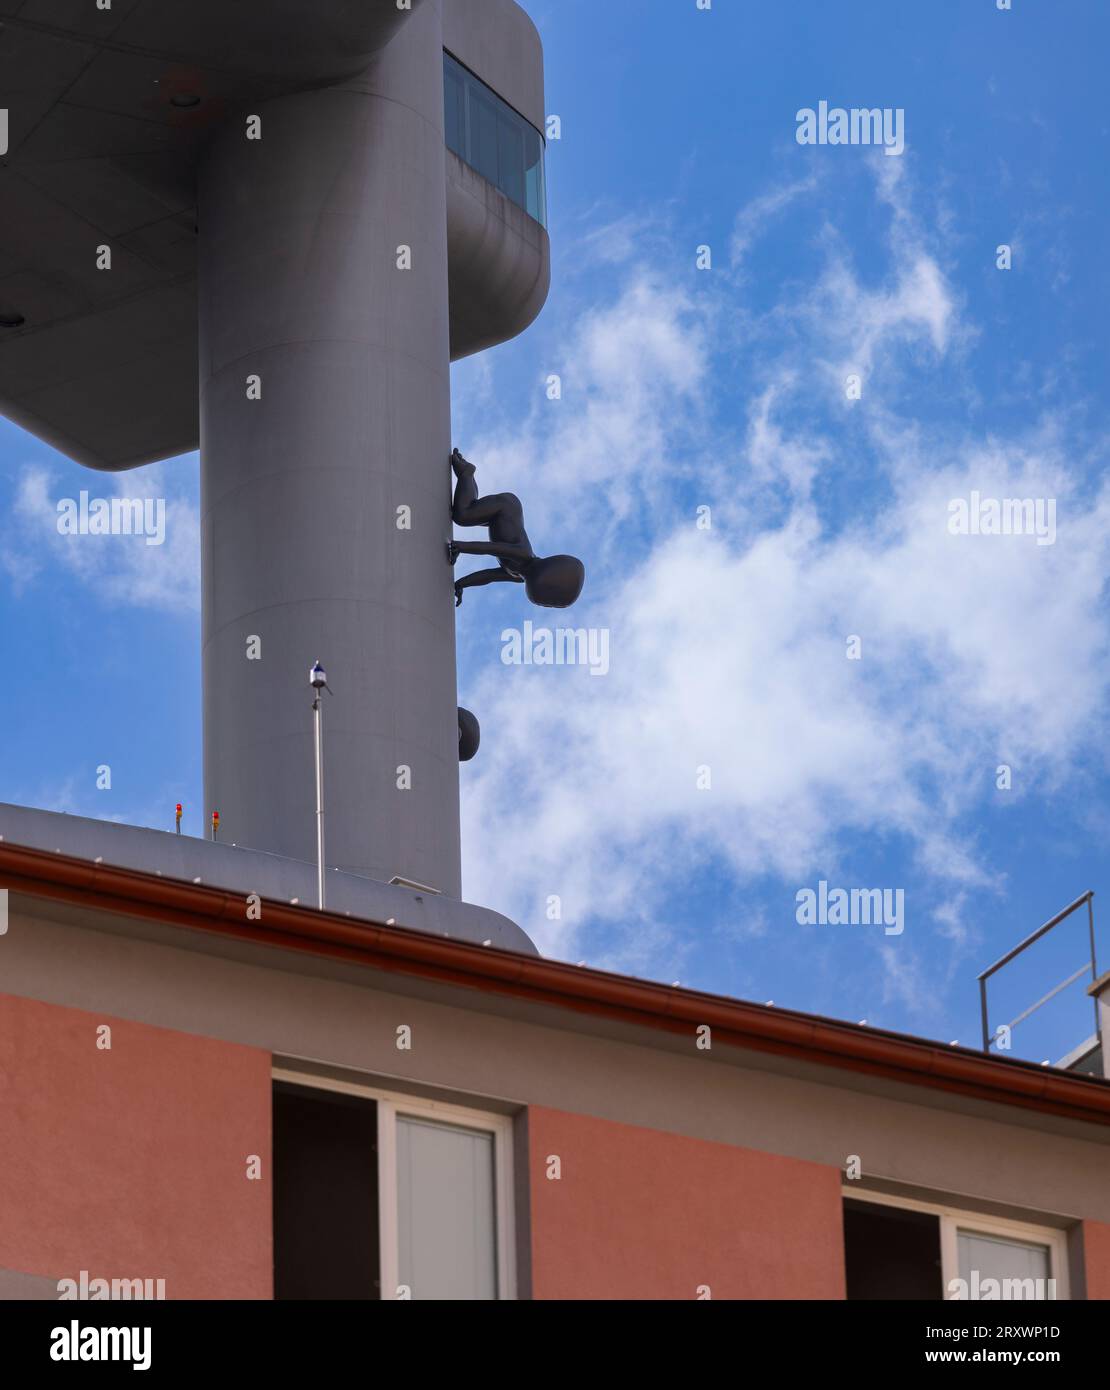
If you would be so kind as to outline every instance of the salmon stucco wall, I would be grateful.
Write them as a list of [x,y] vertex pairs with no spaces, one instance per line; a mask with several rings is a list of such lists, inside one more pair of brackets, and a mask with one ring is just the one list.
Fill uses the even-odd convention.
[[1110,1300],[1110,1225],[1086,1220],[1083,1224],[1083,1251],[1087,1298],[1091,1300]]
[[[533,1298],[542,1299],[656,1299],[675,1300],[718,1299],[841,1299],[846,1296],[840,1170],[814,1163],[548,1109],[528,1109],[528,1136]],[[550,1178],[557,1157],[560,1177]]]
[[[60,1280],[88,1271],[89,1278],[164,1279],[167,1299],[272,1298],[271,1187],[270,1183],[271,1057],[267,1052],[0,994],[0,1147],[5,1179],[0,1185],[0,1268]],[[248,1158],[261,1159],[261,1179],[248,1180]],[[97,1046],[100,1026],[109,1025],[111,1049]]]

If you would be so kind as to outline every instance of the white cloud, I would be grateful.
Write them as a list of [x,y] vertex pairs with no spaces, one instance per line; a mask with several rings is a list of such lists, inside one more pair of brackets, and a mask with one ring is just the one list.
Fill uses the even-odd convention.
[[[580,396],[563,414],[534,412],[519,433],[504,425],[471,456],[495,461],[505,487],[513,459],[537,458],[511,485],[583,539],[592,564],[586,593],[572,613],[521,612],[538,624],[609,627],[612,673],[596,680],[581,670],[481,668],[465,700],[483,721],[484,749],[465,780],[466,895],[516,916],[547,952],[578,957],[589,925],[614,924],[613,962],[642,967],[646,943],[668,963],[692,923],[667,925],[667,898],[709,866],[724,867],[735,886],[771,873],[793,888],[834,867],[850,836],[902,843],[937,890],[932,927],[962,949],[964,892],[1000,889],[1003,880],[969,834],[967,816],[992,789],[999,761],[1016,766],[1015,796],[1055,784],[1089,761],[1092,732],[1105,718],[1110,637],[1102,596],[1110,564],[1110,491],[1089,496],[1067,461],[1067,440],[1053,427],[1010,439],[988,439],[956,424],[925,429],[876,390],[866,404],[866,435],[874,452],[857,516],[815,504],[816,483],[855,466],[829,417],[815,424],[811,362],[850,353],[858,366],[926,346],[937,361],[973,336],[937,259],[918,246],[906,187],[890,174],[879,193],[893,208],[887,277],[863,289],[834,243],[826,273],[786,310],[803,333],[786,335],[755,378],[738,373],[735,402],[748,425],[744,437],[715,436],[705,405],[727,386],[715,350],[713,316],[645,266],[631,266],[624,288],[584,312],[566,339]],[[959,537],[947,533],[948,501],[971,493],[1058,498],[1061,531],[1055,546],[1038,547],[1031,537]],[[888,998],[906,1003],[915,990],[904,939],[886,946]],[[695,529],[690,479],[717,519],[710,533]],[[781,481],[786,493],[775,516],[760,501]],[[552,894],[562,899],[562,920],[548,922],[543,907]],[[863,660],[845,659],[848,635],[862,636]],[[712,791],[697,790],[696,768],[711,768]]]
[[901,347],[924,340],[938,356],[947,350],[956,310],[952,291],[935,259],[925,254],[909,254],[899,263],[894,282],[874,290],[863,287],[846,260],[839,257],[832,262],[810,306],[811,330],[825,338],[836,357],[825,361],[838,389],[849,371],[869,376]]
[[[184,612],[199,609],[199,516],[195,505],[182,495],[169,470],[181,464],[168,465],[156,464],[124,474],[89,474],[76,490],[59,487],[56,475],[40,465],[25,465],[18,477],[2,564],[19,592],[51,563],[79,578],[102,602]],[[76,498],[82,488],[93,498],[134,498],[165,502],[165,536],[162,544],[148,544],[145,535],[62,535],[58,529],[58,503],[65,497]]]
[[[701,407],[709,353],[707,324],[689,295],[647,267],[631,272],[621,288],[618,308],[582,312],[572,342],[551,367],[563,380],[563,399],[551,401],[539,390],[526,417],[485,432],[479,441],[463,440],[463,452],[481,464],[480,483],[484,492],[514,490],[527,497],[530,533],[537,544],[543,531],[554,534],[571,529],[594,545],[605,546],[624,522],[651,513],[653,499],[673,485],[677,452],[673,430],[681,430],[681,448],[688,453]],[[489,395],[481,377],[455,415],[488,417]],[[686,457],[681,470],[689,474],[697,462]]]

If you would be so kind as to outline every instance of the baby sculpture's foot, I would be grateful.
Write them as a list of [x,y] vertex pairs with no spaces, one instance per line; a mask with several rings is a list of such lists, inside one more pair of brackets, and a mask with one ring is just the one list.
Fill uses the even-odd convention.
[[456,447],[452,452],[450,460],[451,466],[455,473],[456,477],[461,477],[476,472],[475,466],[464,458]]
[[456,542],[450,540],[447,544],[448,561],[452,566],[456,563],[460,553]]

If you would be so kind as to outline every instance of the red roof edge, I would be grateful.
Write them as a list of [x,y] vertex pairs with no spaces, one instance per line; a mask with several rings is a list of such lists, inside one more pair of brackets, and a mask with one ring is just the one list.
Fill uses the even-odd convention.
[[259,922],[247,922],[245,894],[0,842],[0,886],[12,891],[153,920],[255,944],[263,944],[509,996],[689,1037],[693,1049],[698,1026],[709,1025],[714,1043],[763,1052],[1095,1124],[1110,1125],[1110,1085],[1108,1081],[903,1035],[439,937],[415,930],[356,920],[264,898]]

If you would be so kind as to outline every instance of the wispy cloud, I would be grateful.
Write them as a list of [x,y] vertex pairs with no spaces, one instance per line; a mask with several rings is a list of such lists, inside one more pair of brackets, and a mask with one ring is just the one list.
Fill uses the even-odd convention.
[[815,172],[803,178],[783,183],[754,198],[738,212],[734,221],[730,244],[730,263],[734,272],[740,269],[747,252],[784,210],[815,191],[818,181]]

